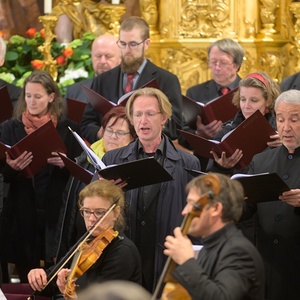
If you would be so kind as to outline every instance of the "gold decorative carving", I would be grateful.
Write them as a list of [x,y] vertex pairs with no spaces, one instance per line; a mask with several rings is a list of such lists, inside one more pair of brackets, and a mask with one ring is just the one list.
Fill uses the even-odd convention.
[[147,22],[149,24],[150,32],[152,38],[157,37],[158,37],[159,34],[158,29],[158,13],[156,0],[139,0],[140,4],[140,7],[142,18],[144,18]]
[[296,48],[298,52],[298,57],[297,64],[295,68],[295,71],[298,72],[300,71],[300,43],[299,45],[300,39],[300,2],[292,2],[290,5],[290,9],[293,13],[296,19],[296,21],[294,25],[295,35],[294,37],[295,43]]
[[117,36],[119,33],[120,24],[120,20],[121,16],[125,13],[126,9],[124,5],[106,5],[103,4],[99,5],[99,10],[103,12],[102,16],[102,20],[103,24],[107,27],[106,32]]
[[[296,71],[300,71],[300,20],[300,13],[298,9],[299,1],[282,0],[153,0],[130,0],[131,7],[140,8],[142,17],[149,23],[152,42],[147,52],[147,57],[156,64],[171,71],[179,77],[183,92],[192,85],[203,82],[211,78],[211,74],[206,62],[206,55],[207,47],[217,39],[225,37],[233,38],[241,44],[245,51],[245,58],[238,75],[242,77],[253,71],[263,70],[269,73],[278,83],[283,78],[290,75]],[[103,31],[117,34],[119,27],[118,19],[122,13],[118,11],[120,5],[115,5],[110,9],[104,9],[109,6],[108,1],[84,0],[60,0],[56,3],[66,3],[74,5],[78,3],[81,5],[90,3],[88,12],[92,15],[93,19],[86,20],[86,15],[76,18],[83,30],[84,22],[93,20],[98,22],[98,27]],[[128,8],[129,0],[121,1]],[[126,16],[133,10],[125,12]],[[75,9],[79,9],[78,5]]]
[[53,34],[55,26],[57,21],[57,17],[49,15],[39,16],[39,21],[42,23],[45,30],[45,41],[43,45],[38,48],[39,51],[43,53],[46,72],[47,70],[55,81],[56,81],[58,73],[56,60],[53,59],[51,52],[51,44],[52,40],[56,37],[55,34]]
[[280,54],[277,50],[276,52],[265,52],[261,54],[260,61],[259,61],[263,71],[264,71],[270,75],[272,79],[278,83],[280,83],[282,79],[283,69],[285,64],[285,60],[281,53]]
[[182,91],[185,92],[188,87],[195,85],[202,81],[208,80],[209,76],[209,70],[207,62],[207,54],[206,49],[187,49],[189,48],[175,49],[168,48],[162,50],[162,64],[163,68],[167,69],[171,72],[177,75],[180,79]]
[[260,15],[263,28],[259,31],[263,34],[266,35],[276,34],[275,24],[276,26],[276,10],[279,6],[279,0],[261,0],[259,1],[263,4],[260,7]]
[[224,29],[230,24],[229,1],[227,0],[223,0],[211,1],[211,4],[208,4],[208,1],[200,1],[184,0],[182,6],[182,14],[180,22],[179,35],[183,37],[193,37],[191,38],[199,37],[203,38],[214,37],[220,37],[224,35]]

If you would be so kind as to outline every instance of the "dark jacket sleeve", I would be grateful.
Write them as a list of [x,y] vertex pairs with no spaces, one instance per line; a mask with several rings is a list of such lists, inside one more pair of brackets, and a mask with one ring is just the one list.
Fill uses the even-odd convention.
[[82,137],[86,139],[88,142],[93,143],[97,140],[97,134],[101,126],[100,127],[101,121],[101,116],[93,107],[89,102],[86,106],[82,119],[80,127],[82,133]]

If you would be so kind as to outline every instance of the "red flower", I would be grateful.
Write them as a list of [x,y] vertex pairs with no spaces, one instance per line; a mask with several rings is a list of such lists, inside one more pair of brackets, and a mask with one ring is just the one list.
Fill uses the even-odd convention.
[[40,31],[40,33],[41,37],[45,39],[45,30],[43,27]]
[[34,38],[36,34],[36,29],[34,28],[29,28],[26,32],[26,36],[30,38]]
[[41,70],[45,65],[43,61],[41,60],[36,59],[36,60],[31,61],[31,63],[32,67],[36,70]]
[[66,58],[65,57],[61,55],[62,56],[58,56],[56,59],[57,64],[60,65],[64,65],[66,61]]
[[4,38],[5,33],[2,31],[0,31],[0,37]]
[[63,55],[68,58],[69,56],[70,58],[73,54],[73,50],[72,47],[66,47],[62,52]]

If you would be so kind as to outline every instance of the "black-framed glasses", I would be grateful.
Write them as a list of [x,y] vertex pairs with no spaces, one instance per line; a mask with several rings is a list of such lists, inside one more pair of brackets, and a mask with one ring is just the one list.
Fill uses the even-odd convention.
[[119,48],[124,49],[125,49],[127,45],[130,49],[137,49],[139,45],[145,42],[147,38],[146,38],[144,39],[140,42],[134,42],[134,41],[127,43],[123,41],[119,40],[116,42]]
[[121,138],[131,133],[129,132],[118,131],[114,131],[110,129],[105,128],[107,129],[105,129],[105,134],[110,137],[114,136],[113,135],[114,133],[117,138]]
[[234,64],[234,62],[230,63],[221,61],[210,61],[209,59],[208,64],[210,68],[215,67],[218,65],[221,68],[225,68],[229,66]]
[[83,218],[88,219],[93,214],[97,220],[98,219],[101,218],[106,212],[106,210],[90,210],[85,208],[81,208],[79,211]]

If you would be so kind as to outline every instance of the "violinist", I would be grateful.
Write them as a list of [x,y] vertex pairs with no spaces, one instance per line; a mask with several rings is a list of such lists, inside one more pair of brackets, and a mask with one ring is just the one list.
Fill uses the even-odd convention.
[[[174,236],[167,236],[164,245],[165,247],[164,254],[171,257],[177,265],[172,274],[173,278],[187,291],[193,300],[200,299],[210,300],[211,299],[224,299],[239,300],[243,299],[260,300],[264,298],[264,272],[262,260],[258,252],[251,242],[243,236],[242,232],[233,224],[238,221],[241,216],[243,208],[243,189],[239,183],[221,174],[214,174],[219,178],[220,184],[220,191],[209,203],[204,206],[200,215],[193,218],[188,231],[189,236],[200,237],[203,239],[203,247],[200,251],[197,258],[195,258],[192,244],[188,237],[183,235],[180,228],[175,228],[174,232]],[[184,215],[189,214],[197,204],[201,203],[201,196],[208,191],[200,184],[204,176],[200,176],[195,178],[187,184],[187,203],[182,213]]]
[[[93,238],[82,251],[81,256],[88,259],[95,256],[99,251],[102,252],[95,262],[86,270],[82,270],[86,262],[82,259],[78,259],[77,265],[72,264],[71,268],[63,268],[58,274],[56,284],[60,291],[66,298],[70,289],[73,293],[73,298],[77,299],[76,293],[79,289],[84,288],[93,283],[111,280],[127,280],[141,284],[141,264],[139,254],[135,245],[121,233],[125,224],[125,220],[123,215],[124,201],[124,195],[122,190],[112,183],[106,180],[97,180],[86,186],[79,194],[79,210],[84,219],[87,230],[91,230],[96,221],[105,214],[112,204],[116,205],[112,211],[107,214],[103,220],[94,230],[92,234]],[[41,291],[47,283],[47,273],[42,269],[34,269],[29,272],[28,276],[28,280],[33,290]],[[112,231],[115,236],[105,247],[101,246],[106,238],[106,232]],[[104,237],[99,239],[102,235]]]

